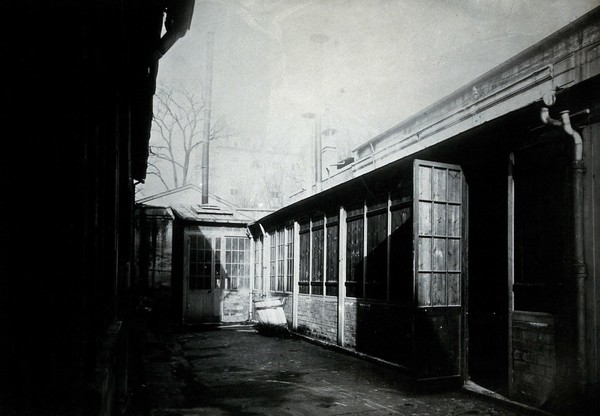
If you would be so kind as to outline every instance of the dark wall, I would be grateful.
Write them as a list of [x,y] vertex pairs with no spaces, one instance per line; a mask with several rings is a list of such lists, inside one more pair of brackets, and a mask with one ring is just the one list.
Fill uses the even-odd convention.
[[[134,82],[145,63],[140,64],[133,51],[145,50],[139,43],[141,36],[131,31],[131,13],[136,6],[135,1],[76,1],[62,0],[47,2],[26,0],[21,2],[2,2],[4,20],[0,51],[6,60],[3,99],[5,106],[1,116],[3,147],[0,166],[0,189],[3,195],[0,213],[3,223],[0,241],[0,414],[92,414],[99,408],[103,392],[96,390],[98,354],[110,322],[126,319],[130,315],[132,294],[130,281],[132,184],[131,177],[132,113],[140,94],[152,98],[152,91],[139,92],[149,86],[142,81]],[[161,11],[151,4],[136,13],[136,19],[154,22],[156,32],[143,34],[148,40],[160,36]],[[135,111],[149,120],[148,108]]]

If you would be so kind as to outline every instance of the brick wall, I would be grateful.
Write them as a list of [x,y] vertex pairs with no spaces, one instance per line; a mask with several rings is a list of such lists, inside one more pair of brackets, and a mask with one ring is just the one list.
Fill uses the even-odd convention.
[[249,290],[224,290],[222,299],[222,322],[244,322],[250,319],[250,294]]
[[337,342],[337,298],[319,296],[319,297],[304,295],[299,295],[298,300],[298,331],[309,336],[335,343]]
[[344,307],[344,346],[350,348],[356,348],[356,335],[357,317],[358,315],[357,310],[359,302],[354,299],[346,299]]
[[555,328],[554,319],[550,314],[523,312],[514,312],[512,328],[512,379],[511,398],[537,407],[541,406],[547,403],[552,394],[555,387],[555,377],[557,372],[555,342]]

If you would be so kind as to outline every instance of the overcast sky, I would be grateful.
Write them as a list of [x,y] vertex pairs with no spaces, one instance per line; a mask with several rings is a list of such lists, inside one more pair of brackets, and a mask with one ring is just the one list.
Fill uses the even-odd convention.
[[160,61],[158,83],[201,93],[204,87],[206,67],[207,32],[214,32],[214,48],[212,102],[213,117],[227,123],[231,135],[253,147],[267,146],[310,151],[311,121],[301,117],[305,113],[322,114],[322,126],[336,129],[338,141],[355,145],[379,134],[600,5],[599,0],[248,0],[197,0],[191,30]]

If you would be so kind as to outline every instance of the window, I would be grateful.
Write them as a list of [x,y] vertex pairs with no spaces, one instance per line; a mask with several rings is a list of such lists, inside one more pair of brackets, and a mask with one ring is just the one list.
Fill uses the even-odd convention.
[[226,289],[245,289],[249,288],[250,266],[250,240],[245,237],[226,237],[226,262],[225,266],[226,276]]
[[285,238],[284,229],[279,229],[276,234],[277,238],[277,257],[276,262],[277,270],[276,291],[285,291],[284,283],[285,285],[284,274],[284,268],[285,256],[284,258],[285,250]]
[[202,235],[190,235],[189,266],[189,290],[202,289],[211,289],[211,276],[212,254],[212,250],[209,239]]
[[346,264],[347,268],[346,295],[349,297],[363,297],[363,249],[364,235],[363,237],[364,227],[363,209],[362,205],[348,210],[347,225],[347,259]]
[[311,294],[318,295],[323,295],[324,283],[323,275],[324,271],[323,265],[324,259],[324,222],[323,218],[313,221],[312,234],[312,271],[310,287],[311,287]]
[[311,291],[309,290],[310,268],[310,222],[300,223],[299,250],[300,248],[299,267],[299,293],[303,294],[307,294]]
[[418,177],[414,180],[418,187],[418,192],[414,192],[418,198],[418,226],[415,247],[416,252],[417,282],[417,306],[459,306],[461,301],[460,297],[461,287],[461,238],[460,215],[462,196],[462,175],[460,171],[442,167],[422,165],[418,167]]
[[286,291],[291,292],[293,283],[294,263],[294,231],[293,227],[287,227],[286,230],[286,258],[287,266],[285,288]]
[[273,291],[276,290],[276,246],[277,248],[276,241],[276,233],[270,233],[270,257],[269,261],[270,265],[269,270],[269,290]]
[[221,260],[221,237],[216,237],[215,240],[215,248],[214,252],[215,264],[215,287],[219,288],[221,283],[221,274],[222,269]]
[[283,292],[291,292],[292,288],[293,272],[293,227],[279,229],[270,233],[271,237],[270,252],[271,256],[270,261],[270,279],[269,290]]
[[367,223],[367,261],[365,289],[366,289],[365,297],[372,299],[387,299],[387,197],[368,202]]
[[255,240],[254,263],[254,284],[253,288],[256,290],[262,290],[262,274],[263,262],[262,264],[263,258],[263,238],[262,235],[259,239]]
[[339,230],[338,215],[327,217],[326,232],[326,271],[325,294],[329,296],[338,296],[338,238]]

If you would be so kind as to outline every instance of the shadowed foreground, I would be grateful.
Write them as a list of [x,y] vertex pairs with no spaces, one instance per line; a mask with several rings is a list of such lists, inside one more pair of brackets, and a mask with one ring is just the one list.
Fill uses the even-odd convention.
[[145,344],[144,368],[146,381],[140,413],[155,416],[180,415],[347,415],[493,415],[512,416],[529,414],[519,409],[511,409],[458,391],[439,393],[418,392],[412,388],[407,377],[398,370],[319,346],[294,337],[270,337],[259,334],[252,326],[228,326],[195,329],[188,332],[172,331],[157,337],[150,335]]

